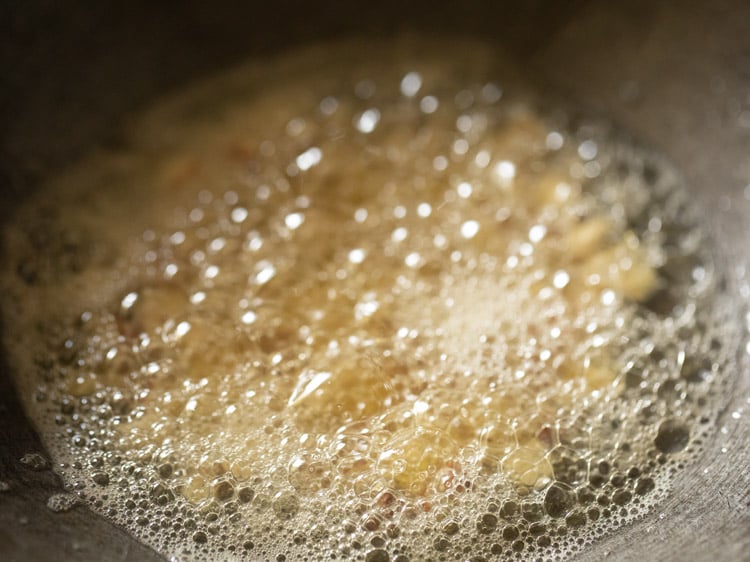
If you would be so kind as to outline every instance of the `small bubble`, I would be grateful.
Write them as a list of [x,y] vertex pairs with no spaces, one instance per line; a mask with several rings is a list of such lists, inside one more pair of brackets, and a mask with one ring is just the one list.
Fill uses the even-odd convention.
[[207,543],[208,539],[208,538],[205,532],[201,531],[196,531],[192,536],[193,541],[199,544],[203,544]]
[[570,489],[566,488],[561,484],[554,484],[546,491],[544,502],[544,509],[552,518],[563,518],[575,504],[575,499]]
[[389,562],[390,557],[387,551],[383,549],[375,549],[368,552],[365,557],[365,562]]
[[253,490],[249,488],[245,487],[238,490],[238,498],[240,502],[244,503],[248,503],[254,499],[255,494]]
[[353,264],[360,264],[366,259],[367,253],[363,248],[357,248],[350,251],[348,255],[348,260]]
[[257,272],[254,279],[256,284],[260,285],[264,285],[273,278],[276,274],[276,269],[274,265],[270,262],[266,260],[263,260],[257,264],[256,268]]
[[473,187],[470,183],[466,182],[462,182],[457,186],[456,190],[459,196],[464,199],[468,198],[472,195],[473,191]]
[[630,501],[632,497],[632,493],[628,490],[618,490],[613,494],[612,499],[613,503],[620,505],[626,505]]
[[566,271],[560,270],[554,274],[553,279],[553,286],[558,289],[563,289],[569,284],[570,278],[569,274]]
[[453,150],[454,154],[459,155],[464,155],[468,152],[469,148],[469,142],[464,139],[457,139],[453,144]]
[[61,493],[59,494],[55,494],[49,497],[47,501],[47,507],[54,512],[59,513],[68,511],[81,504],[81,501],[79,497],[75,495],[66,493]]
[[417,208],[417,215],[423,218],[426,218],[430,216],[432,212],[432,206],[428,203],[420,203]]
[[578,511],[574,511],[565,517],[565,523],[568,527],[572,528],[576,528],[581,527],[585,525],[587,520],[585,513]]
[[395,242],[402,242],[407,238],[408,234],[408,230],[404,227],[399,227],[393,231],[391,235],[391,239]]
[[134,305],[138,298],[138,294],[135,292],[129,292],[121,301],[121,308],[124,310],[128,310]]
[[205,215],[204,211],[199,208],[195,208],[190,211],[189,216],[190,220],[194,223],[198,223],[202,221]]
[[252,311],[248,311],[244,313],[243,313],[241,317],[241,321],[242,323],[247,325],[252,324],[256,321],[257,317],[256,313]]
[[682,451],[687,446],[690,436],[689,429],[683,424],[675,420],[666,420],[660,424],[658,432],[654,442],[658,450],[664,453],[676,453]]
[[495,174],[502,185],[506,184],[510,182],[515,178],[516,172],[516,168],[515,164],[511,162],[506,160],[502,160],[495,165]]
[[640,495],[644,495],[654,490],[655,488],[655,482],[650,478],[645,477],[638,480],[636,484],[635,489],[636,494]]
[[455,97],[455,101],[456,105],[460,110],[464,110],[469,108],[474,102],[474,94],[470,90],[466,89],[458,92]]
[[330,116],[334,114],[338,108],[339,104],[338,100],[332,96],[327,96],[321,100],[319,108],[324,115]]
[[306,123],[304,119],[300,118],[294,118],[288,122],[286,127],[286,131],[289,136],[298,136],[303,133],[306,127]]
[[355,221],[360,224],[364,223],[367,219],[368,215],[368,213],[367,209],[361,208],[360,208],[355,211],[354,216]]
[[297,156],[295,162],[300,171],[306,171],[320,163],[322,159],[323,154],[320,148],[316,147],[312,147]]
[[217,277],[220,271],[218,267],[214,265],[209,265],[211,266],[206,267],[204,271],[204,275],[206,279],[213,279]]
[[378,124],[381,116],[379,110],[374,108],[372,108],[363,112],[356,121],[356,128],[363,133],[368,134],[373,132]]
[[109,485],[109,474],[102,472],[97,472],[92,475],[92,480],[99,486],[103,487]]
[[229,481],[224,480],[217,483],[214,487],[214,494],[216,498],[220,501],[227,501],[234,496],[234,487]]
[[286,227],[291,230],[295,230],[300,227],[303,223],[305,219],[304,214],[298,212],[287,214],[284,220]]
[[407,266],[411,268],[415,268],[419,267],[422,263],[422,259],[421,255],[417,252],[412,252],[405,257],[404,262]]
[[491,82],[486,84],[482,88],[481,93],[484,101],[489,104],[493,104],[497,102],[501,99],[502,95],[502,89],[496,84]]
[[299,501],[296,495],[289,492],[278,494],[274,500],[272,505],[276,516],[281,519],[290,519],[296,515],[299,508]]
[[545,236],[547,232],[547,228],[543,225],[539,224],[532,226],[528,233],[529,239],[532,243],[539,243]]
[[553,131],[548,133],[545,140],[545,144],[548,150],[558,150],[563,147],[564,140],[563,136],[559,132]]
[[422,77],[416,72],[409,72],[401,80],[400,88],[403,95],[409,97],[414,97],[420,89],[422,85]]
[[586,140],[581,143],[578,148],[578,155],[584,160],[593,160],[596,156],[598,152],[598,147],[596,142],[592,140]]
[[478,221],[474,220],[470,220],[462,223],[460,230],[462,237],[469,239],[475,237],[478,232],[480,228]]
[[489,513],[485,513],[480,519],[477,525],[477,529],[480,533],[484,534],[488,534],[494,531],[497,526],[498,522],[498,518],[493,514]]
[[43,471],[49,469],[49,462],[41,454],[37,453],[28,453],[22,456],[19,462],[25,467],[31,470],[38,471]]
[[439,103],[437,98],[433,96],[424,96],[420,101],[420,109],[423,113],[428,114],[432,114],[438,109]]
[[355,94],[361,99],[367,99],[371,98],[374,94],[376,90],[376,86],[374,81],[368,79],[358,82],[355,86]]
[[471,129],[473,125],[473,121],[471,116],[467,115],[462,115],[457,118],[456,123],[456,127],[460,132],[464,133],[468,133]]
[[487,167],[491,161],[491,157],[489,152],[485,150],[481,150],[475,155],[474,162],[476,166],[483,169]]

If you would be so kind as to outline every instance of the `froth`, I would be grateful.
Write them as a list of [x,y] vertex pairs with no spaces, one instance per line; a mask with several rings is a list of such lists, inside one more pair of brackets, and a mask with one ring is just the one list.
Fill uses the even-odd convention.
[[5,319],[18,328],[4,335],[18,373],[35,373],[21,382],[31,412],[73,496],[51,498],[51,510],[70,509],[79,498],[164,554],[188,559],[367,560],[563,558],[646,512],[665,495],[682,467],[699,455],[724,398],[738,331],[703,231],[680,192],[680,178],[665,162],[600,126],[567,127],[543,116],[513,73],[497,66],[495,54],[471,45],[471,59],[420,42],[355,55],[339,46],[299,53],[263,70],[251,65],[159,105],[140,120],[127,150],[93,157],[48,187],[6,233]]

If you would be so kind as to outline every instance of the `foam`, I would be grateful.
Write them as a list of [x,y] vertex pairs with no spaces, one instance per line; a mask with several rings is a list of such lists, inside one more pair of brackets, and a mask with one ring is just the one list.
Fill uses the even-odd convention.
[[94,155],[51,183],[4,233],[9,269],[3,277],[5,339],[30,411],[72,496],[50,499],[50,509],[68,509],[77,497],[165,555],[183,559],[369,560],[564,558],[647,512],[663,498],[683,466],[699,456],[726,395],[739,328],[694,211],[683,199],[680,177],[661,159],[600,125],[569,126],[541,115],[525,84],[481,46],[440,47],[420,42],[372,47],[366,59],[341,46],[300,51],[263,68],[252,64],[162,102],[135,121],[127,149]]

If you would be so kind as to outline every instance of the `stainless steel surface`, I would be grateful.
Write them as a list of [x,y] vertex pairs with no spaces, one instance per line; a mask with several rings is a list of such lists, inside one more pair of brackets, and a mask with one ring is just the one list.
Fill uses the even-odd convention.
[[[549,45],[534,56],[534,62],[553,86],[575,101],[622,124],[624,128],[669,157],[683,173],[698,204],[703,208],[726,267],[731,291],[745,291],[748,282],[743,271],[750,270],[750,159],[750,6],[736,2],[692,3],[688,5],[666,2],[638,2],[619,5],[592,5],[559,33]],[[750,561],[750,373],[748,354],[738,349],[742,366],[731,401],[717,423],[717,436],[700,462],[688,468],[680,477],[668,500],[646,519],[603,540],[580,556],[580,560],[647,560]],[[740,419],[733,419],[734,412],[742,412]]]
[[[3,131],[0,141],[0,217],[12,212],[12,204],[45,175],[94,142],[118,142],[115,125],[125,113],[161,91],[252,54],[261,56],[296,43],[349,34],[381,35],[394,28],[472,34],[505,45],[543,85],[584,110],[619,123],[628,132],[668,156],[684,174],[712,229],[733,293],[747,290],[743,271],[750,270],[750,187],[750,35],[750,4],[741,0],[674,3],[665,0],[624,2],[533,2],[513,5],[494,2],[403,3],[388,1],[377,6],[317,3],[314,8],[283,0],[270,6],[221,0],[209,4],[189,0],[178,11],[144,2],[119,2],[85,10],[82,3],[64,7],[42,1],[5,5],[0,18],[10,30],[0,42],[3,85],[0,91]],[[586,548],[580,560],[750,560],[750,365],[745,350],[737,350],[743,364],[731,402],[717,423],[716,438],[702,460],[684,471],[669,498],[648,517]],[[56,515],[45,507],[46,498],[61,486],[52,472],[33,472],[18,464],[21,454],[42,449],[12,394],[9,374],[0,357],[0,479],[12,488],[0,494],[0,558],[7,560],[146,560],[159,558],[83,508]]]

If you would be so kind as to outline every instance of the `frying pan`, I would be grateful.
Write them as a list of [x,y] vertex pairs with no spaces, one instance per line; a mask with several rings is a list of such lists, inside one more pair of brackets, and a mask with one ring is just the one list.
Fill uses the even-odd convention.
[[[262,57],[304,43],[339,37],[387,36],[402,30],[479,37],[510,52],[538,83],[592,115],[606,118],[671,159],[684,177],[710,228],[731,291],[744,301],[750,294],[750,104],[750,3],[738,0],[675,3],[667,0],[594,2],[582,0],[517,2],[487,1],[404,1],[299,3],[287,0],[260,3],[225,0],[153,3],[139,0],[92,3],[45,0],[5,1],[0,9],[0,136],[0,221],[44,178],[96,143],[118,143],[117,122],[151,97],[250,56]],[[750,348],[738,349],[739,365],[731,400],[716,422],[715,437],[703,457],[680,474],[669,497],[645,518],[583,549],[579,560],[750,560]],[[10,489],[0,493],[0,558],[7,560],[100,560],[145,561],[162,559],[83,506],[58,515],[46,509],[46,498],[63,488],[52,470],[33,472],[18,462],[24,453],[45,451],[15,397],[11,375],[0,350],[0,481]]]

